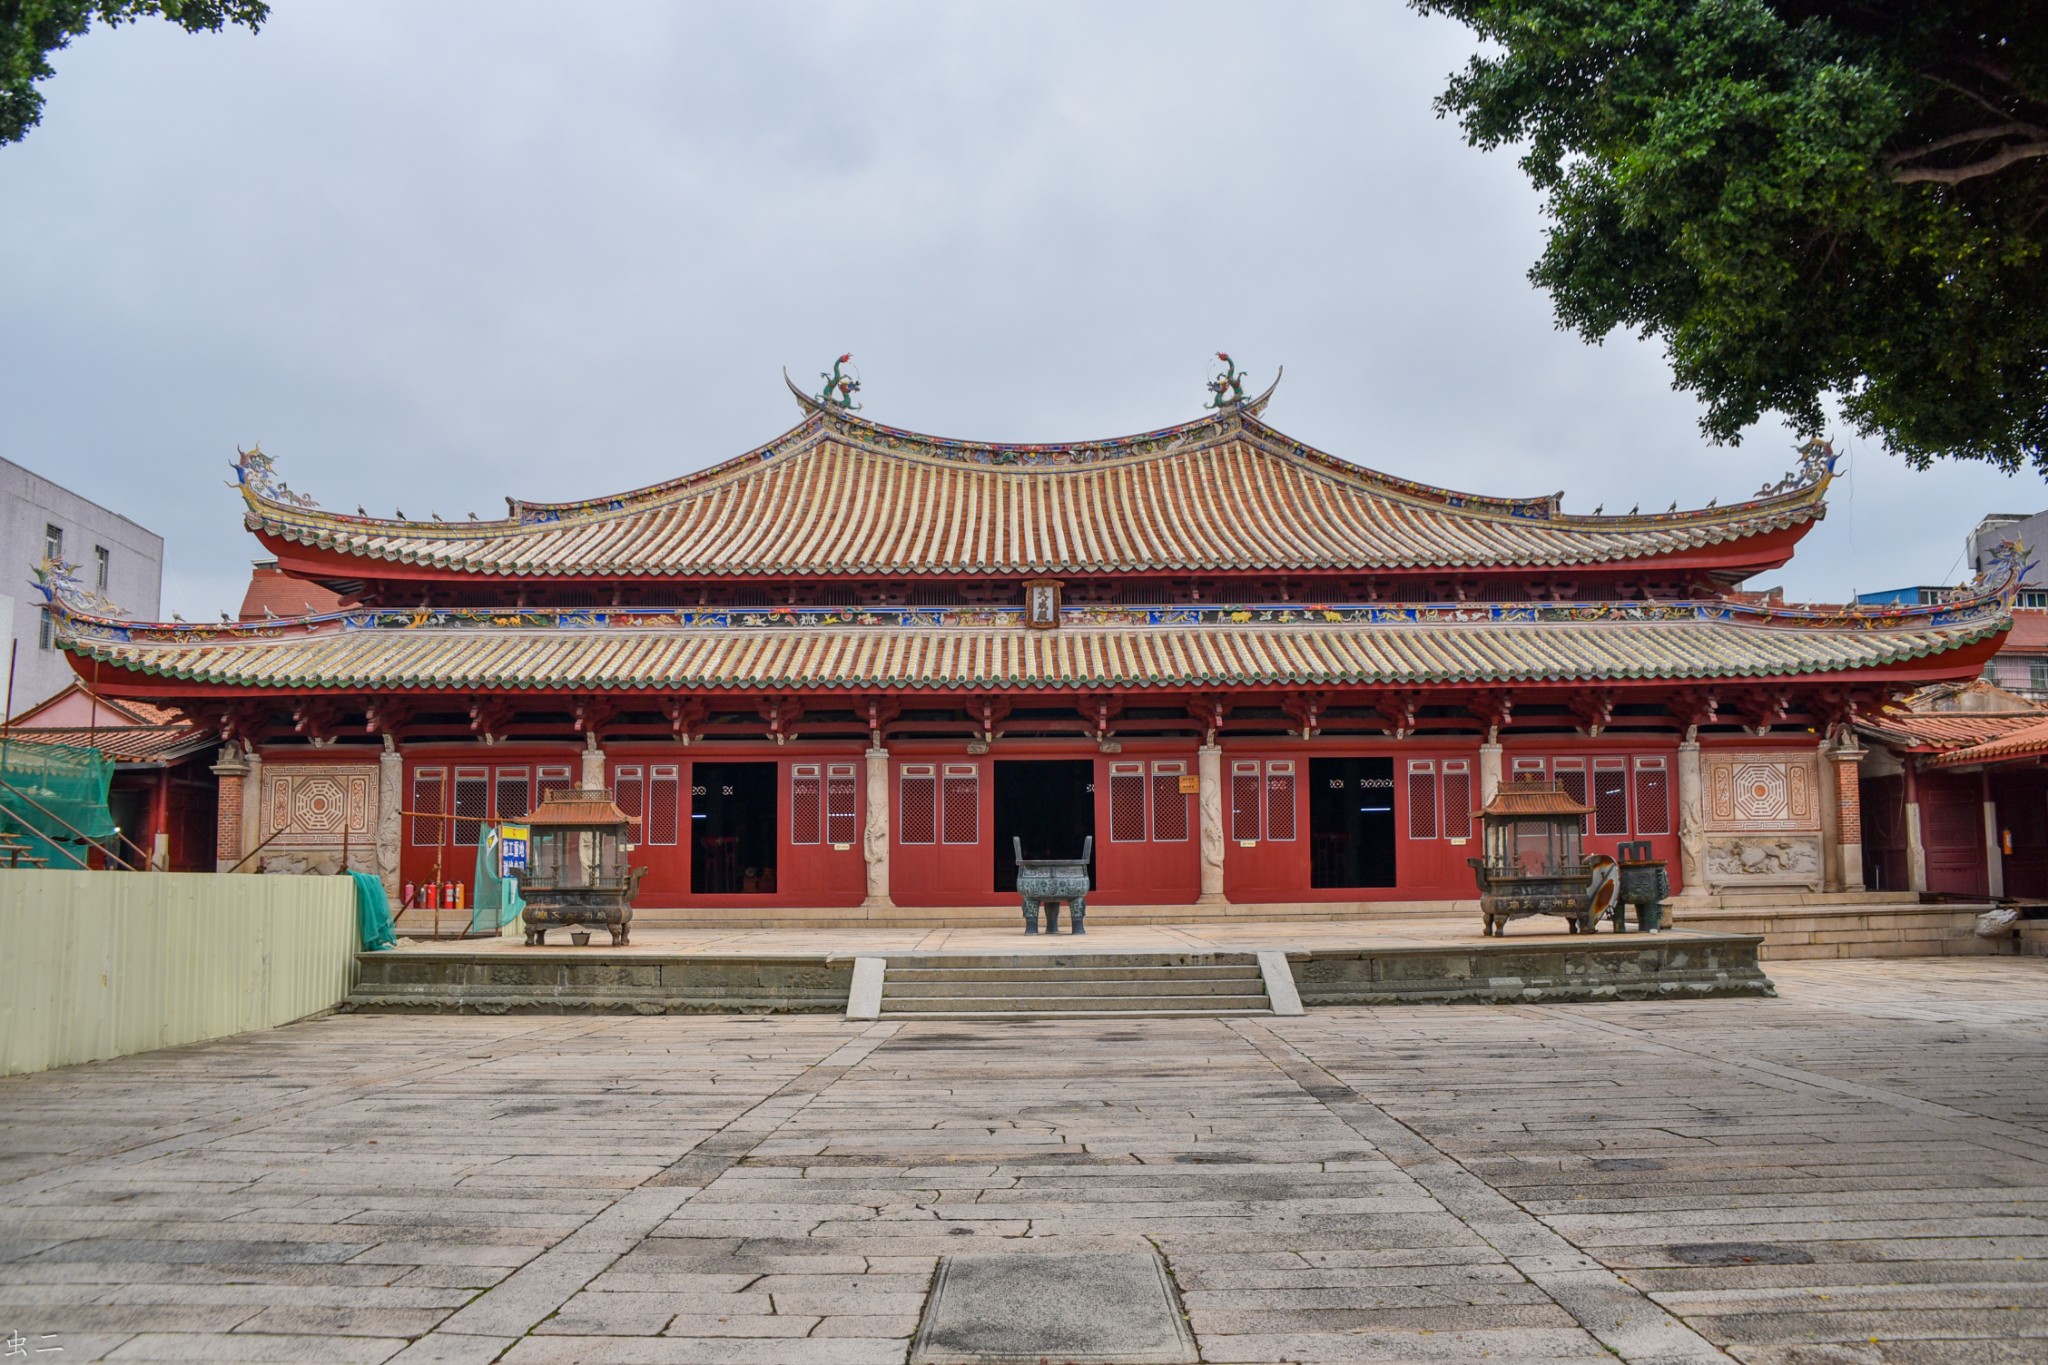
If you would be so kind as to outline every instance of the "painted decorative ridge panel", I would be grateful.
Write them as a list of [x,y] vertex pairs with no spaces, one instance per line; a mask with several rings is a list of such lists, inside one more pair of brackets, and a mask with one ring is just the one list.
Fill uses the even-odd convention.
[[610,629],[439,628],[284,631],[271,637],[182,643],[68,639],[68,647],[88,659],[163,677],[254,687],[603,689],[728,688],[1161,688],[1276,684],[1387,685],[1497,681],[1778,677],[1888,666],[1949,651],[1999,633],[2003,622],[1883,630],[1782,630],[1695,619],[1675,621],[1392,625],[1215,625],[1026,631],[1018,628]]
[[[1597,623],[1719,623],[1752,629],[1851,632],[1969,628],[2010,619],[2005,599],[1996,591],[1947,603],[1818,611],[1717,601],[1529,603],[1204,605],[1200,606],[1077,606],[1059,611],[1062,629],[1120,629],[1361,626],[1550,625]],[[1022,627],[1025,614],[1016,607],[788,607],[752,608],[580,608],[574,609],[412,608],[357,609],[310,617],[213,624],[127,622],[75,611],[65,616],[65,638],[81,642],[192,644],[286,639],[340,631],[492,630],[576,632],[599,631],[771,631],[833,629],[932,630]]]

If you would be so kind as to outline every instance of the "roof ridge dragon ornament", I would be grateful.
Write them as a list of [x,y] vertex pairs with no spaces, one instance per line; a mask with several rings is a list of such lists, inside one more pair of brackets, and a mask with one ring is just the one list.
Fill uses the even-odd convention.
[[247,494],[253,494],[266,500],[306,509],[316,509],[319,503],[311,496],[295,492],[275,476],[274,459],[261,451],[259,441],[246,451],[237,447],[239,459],[230,466],[237,476],[235,485]]
[[102,593],[86,587],[77,565],[67,563],[60,559],[46,556],[34,568],[33,585],[60,616],[68,617],[75,614],[117,619],[126,617],[126,612]]
[[1212,396],[1212,400],[1204,405],[1205,410],[1227,411],[1236,409],[1246,400],[1244,381],[1249,377],[1248,372],[1238,371],[1229,353],[1217,352],[1215,358],[1225,364],[1226,368],[1222,374],[1214,376],[1209,380],[1207,386]]
[[825,384],[815,400],[822,406],[836,408],[843,412],[860,411],[861,405],[852,401],[852,396],[863,387],[857,375],[846,375],[841,368],[853,360],[852,353],[845,353],[836,358],[830,373],[820,372]]

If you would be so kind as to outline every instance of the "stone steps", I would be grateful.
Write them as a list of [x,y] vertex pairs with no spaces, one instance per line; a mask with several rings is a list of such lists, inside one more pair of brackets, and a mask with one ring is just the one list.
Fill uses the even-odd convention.
[[1273,1009],[1258,959],[1253,954],[1113,954],[1063,954],[975,955],[889,959],[880,986],[878,1017],[955,1017],[1043,1015],[1265,1014]]
[[1992,907],[1991,902],[1926,904],[1896,899],[1823,905],[1744,907],[1727,905],[1698,910],[1671,903],[1676,927],[1727,933],[1757,934],[1765,940],[1760,956],[1770,960],[1968,955],[1987,955],[2014,951],[2009,936],[1985,940],[1974,933],[1976,918]]

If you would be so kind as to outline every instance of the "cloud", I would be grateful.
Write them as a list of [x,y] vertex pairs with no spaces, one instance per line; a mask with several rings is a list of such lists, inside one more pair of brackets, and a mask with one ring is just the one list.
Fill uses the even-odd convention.
[[[561,6],[308,0],[278,8],[262,34],[191,37],[159,24],[96,32],[60,55],[45,125],[0,156],[0,246],[13,325],[0,332],[0,452],[136,517],[169,540],[165,606],[198,620],[236,602],[255,545],[223,480],[236,444],[261,439],[294,485],[337,507],[494,515],[504,497],[579,498],[648,483],[754,447],[794,420],[778,369],[806,380],[846,348],[859,356],[870,417],[943,434],[1013,440],[1080,438],[1153,428],[1198,412],[1207,356],[1228,348],[1262,381],[1285,362],[1289,378],[1268,417],[1297,437],[1362,463],[1471,490],[1521,494],[1565,489],[1572,510],[1738,499],[1791,464],[1790,435],[1769,425],[1733,449],[1706,445],[1657,348],[1620,336],[1597,348],[1560,333],[1524,273],[1541,246],[1541,216],[1510,156],[1469,150],[1429,102],[1468,50],[1462,29],[1391,6],[790,4]],[[1963,535],[1982,512],[2043,506],[2039,483],[1957,466],[1919,475],[1859,450],[1830,514],[1780,580],[1799,598],[1951,577]]]

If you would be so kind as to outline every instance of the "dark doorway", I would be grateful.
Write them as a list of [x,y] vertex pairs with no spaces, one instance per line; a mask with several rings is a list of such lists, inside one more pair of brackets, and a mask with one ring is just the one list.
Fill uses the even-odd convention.
[[[998,892],[1015,892],[1017,871],[1013,838],[1021,838],[1025,858],[1080,858],[1085,840],[1095,833],[1094,761],[1082,760],[996,761],[993,766],[994,889]],[[1089,870],[1091,890],[1095,884],[1095,867],[1092,862]]]
[[1309,761],[1312,888],[1361,888],[1394,886],[1396,879],[1393,759],[1387,758],[1314,758]]
[[776,891],[777,819],[777,764],[771,762],[699,763],[693,765],[691,815],[691,888],[694,895],[767,894]]

